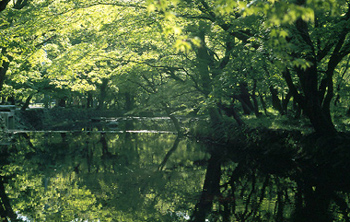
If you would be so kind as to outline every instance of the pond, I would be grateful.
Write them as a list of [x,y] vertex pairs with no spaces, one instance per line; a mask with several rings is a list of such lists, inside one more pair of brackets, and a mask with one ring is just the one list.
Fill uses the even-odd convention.
[[[234,221],[300,221],[293,213],[298,204],[302,204],[297,182],[287,175],[272,173],[271,168],[279,168],[274,162],[266,162],[263,168],[256,163],[243,160],[247,155],[229,153],[224,145],[200,142],[186,137],[178,137],[172,129],[166,130],[167,120],[158,125],[152,120],[150,125],[138,119],[120,124],[117,130],[106,131],[106,128],[89,126],[78,131],[58,131],[38,132],[22,131],[14,134],[11,143],[2,145],[0,158],[1,168],[0,194],[2,205],[0,212],[4,221],[96,221]],[[337,220],[346,221],[347,213],[342,214],[342,209],[334,205],[332,209]],[[307,211],[300,218],[307,218]]]
[[[184,138],[180,138],[171,131],[161,129],[169,124],[167,119],[148,119],[147,122],[134,118],[120,123],[119,128],[111,130],[98,124],[83,127],[79,133],[76,129],[70,132],[63,130],[42,132],[18,131],[14,134],[11,143],[1,147],[1,181],[6,191],[6,197],[2,195],[2,199],[9,199],[11,205],[3,208],[2,215],[11,215],[10,209],[24,221],[184,221],[188,219],[189,215],[200,195],[206,168],[205,163],[210,156],[197,142]],[[155,127],[155,121],[163,120]]]

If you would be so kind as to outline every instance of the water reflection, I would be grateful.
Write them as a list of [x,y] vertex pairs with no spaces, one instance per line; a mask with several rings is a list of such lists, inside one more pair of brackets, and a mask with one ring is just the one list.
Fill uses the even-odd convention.
[[7,196],[11,199],[12,211],[17,212],[33,221],[183,221],[193,208],[201,188],[205,167],[194,164],[196,161],[206,159],[208,154],[195,143],[185,139],[179,139],[176,135],[170,134],[142,133],[23,133],[17,135],[12,146],[6,147],[10,162],[2,165],[2,175],[10,178],[6,183]]
[[[0,213],[3,221],[16,221],[18,215],[30,221],[194,221],[198,222],[211,221],[349,221],[348,193],[334,190],[330,193],[311,178],[313,166],[293,162],[289,156],[293,150],[286,150],[285,156],[273,156],[272,149],[260,146],[246,147],[242,146],[232,147],[225,145],[199,143],[185,137],[179,137],[172,133],[139,132],[135,133],[119,133],[93,130],[70,132],[66,131],[50,132],[19,133],[14,136],[12,143],[1,147],[0,167]],[[263,154],[270,152],[269,159]]]

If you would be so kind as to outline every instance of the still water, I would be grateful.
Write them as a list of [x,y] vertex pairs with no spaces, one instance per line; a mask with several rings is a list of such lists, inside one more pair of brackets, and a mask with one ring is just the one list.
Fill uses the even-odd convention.
[[[299,214],[292,215],[296,208],[303,209],[305,187],[300,187],[292,175],[298,174],[298,170],[291,169],[291,174],[280,172],[284,164],[276,166],[277,161],[265,160],[256,154],[260,151],[249,153],[245,149],[238,150],[220,145],[201,142],[185,137],[178,137],[170,127],[155,127],[154,122],[150,125],[124,123],[116,130],[109,130],[103,126],[96,127],[90,126],[72,131],[65,130],[45,132],[19,132],[13,135],[11,142],[1,146],[0,165],[0,194],[1,200],[0,213],[3,221],[53,221],[62,222],[85,221],[123,221],[127,222],[148,221],[195,221],[200,222],[227,221],[310,221],[306,211],[299,210]],[[348,221],[346,208],[331,204],[334,221]],[[347,202],[348,195],[343,200]]]
[[91,133],[29,133],[17,135],[13,144],[9,149],[9,163],[2,166],[3,175],[11,177],[6,187],[14,211],[26,217],[30,221],[185,221],[199,196],[201,191],[205,170],[205,165],[201,163],[207,159],[208,155],[197,143],[184,139],[178,139],[176,135],[167,133]]

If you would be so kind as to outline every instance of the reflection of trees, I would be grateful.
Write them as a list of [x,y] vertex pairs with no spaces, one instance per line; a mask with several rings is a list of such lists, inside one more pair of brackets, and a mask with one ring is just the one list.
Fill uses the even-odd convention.
[[175,152],[178,147],[180,140],[180,138],[181,137],[177,136],[171,149],[168,151],[163,160],[159,166],[158,168],[159,170],[163,170],[163,169],[165,166],[167,162],[171,155]]
[[296,187],[295,183],[287,179],[282,179],[262,172],[256,169],[256,165],[252,162],[248,164],[243,161],[237,164],[232,163],[225,163],[221,156],[214,153],[209,160],[202,193],[190,221],[203,222],[207,219],[217,221],[284,221],[284,218],[292,216],[291,215],[295,197],[291,195]]
[[0,146],[0,221],[9,222],[8,218],[12,221],[17,221],[16,216],[13,210],[8,196],[6,193],[5,189],[5,185],[8,181],[13,175],[7,174],[4,168],[8,163],[9,165],[9,158],[10,154],[8,146]]
[[10,221],[8,219],[11,221],[17,221],[17,217],[13,210],[8,197],[5,191],[5,187],[6,179],[2,176],[0,176],[0,218],[2,222],[6,222]]
[[[13,161],[7,163],[8,167],[15,169],[16,179],[8,182],[8,193],[14,211],[38,221],[71,221],[76,218],[90,220],[101,218],[105,220],[142,221],[146,219],[154,221],[176,221],[176,217],[183,222],[182,215],[186,215],[187,210],[192,209],[195,199],[189,197],[197,194],[202,175],[197,173],[203,169],[194,164],[195,160],[202,159],[203,154],[198,155],[196,149],[190,147],[188,143],[170,134],[137,134],[125,133],[121,134],[97,133],[65,133],[27,134],[19,135],[11,149],[11,157],[6,158]],[[167,158],[167,168],[163,171],[158,170],[169,149],[174,151]],[[177,212],[182,212],[177,217]]]
[[[301,135],[292,131],[257,129],[252,130],[248,128],[243,132],[239,131],[225,144],[207,148],[212,155],[208,164],[202,194],[191,217],[192,221],[201,222],[207,219],[215,221],[325,221],[349,221],[349,191],[348,186],[350,182],[349,177],[349,163],[343,159],[348,158],[347,149],[349,141],[348,137],[331,138],[324,138],[316,144],[308,137],[300,141]],[[315,149],[321,150],[332,149],[334,145],[341,147],[344,151],[341,158],[337,152],[314,152]],[[215,158],[217,154],[221,159]],[[221,179],[217,178],[221,173]],[[214,188],[209,186],[214,184]]]
[[[348,221],[349,206],[347,178],[342,184],[334,180],[327,181],[327,178],[334,178],[340,181],[343,177],[331,167],[332,162],[321,165],[313,165],[304,158],[311,158],[307,152],[301,150],[301,144],[294,143],[293,137],[299,137],[283,131],[251,131],[247,129],[244,133],[240,132],[236,135],[239,139],[231,141],[224,145],[212,144],[202,151],[195,148],[195,144],[184,138],[180,138],[170,134],[136,134],[130,133],[116,134],[102,133],[27,134],[19,135],[13,145],[1,149],[1,183],[0,190],[1,203],[0,213],[3,218],[14,217],[13,211],[40,221],[51,220],[71,221],[75,218],[87,219],[102,218],[107,220],[144,221],[146,217],[153,221],[183,221],[187,214],[192,221],[271,221],[328,221],[334,217],[342,217],[344,221]],[[334,213],[320,214],[330,206]],[[346,167],[348,163],[344,162],[334,166]],[[318,154],[313,159],[319,158],[317,164],[323,156]],[[339,160],[338,156],[333,156],[333,160]]]
[[195,210],[191,219],[193,221],[205,221],[207,214],[211,211],[214,199],[220,196],[220,189],[221,167],[221,158],[218,154],[213,153],[208,161],[207,171],[206,173],[202,194],[200,198],[200,199],[195,208]]

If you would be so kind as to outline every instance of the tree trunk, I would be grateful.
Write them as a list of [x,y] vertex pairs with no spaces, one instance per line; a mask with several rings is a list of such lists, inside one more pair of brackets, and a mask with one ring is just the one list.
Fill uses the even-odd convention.
[[31,100],[33,96],[33,94],[29,95],[31,96],[28,96],[25,102],[21,108],[22,111],[25,111],[29,106]]
[[335,134],[336,130],[331,118],[326,114],[324,112],[320,106],[316,104],[312,104],[312,101],[310,105],[306,104],[304,109],[305,113],[308,117],[313,127],[318,134],[330,136]]
[[15,103],[15,98],[13,94],[7,98],[8,103],[12,105],[15,105],[16,101]]
[[220,125],[223,121],[222,115],[220,113],[217,107],[209,107],[208,110],[209,115],[211,123],[212,126],[216,126]]
[[267,106],[262,94],[260,92],[259,94],[260,102],[261,102],[265,115],[268,116],[267,107]]
[[274,109],[278,110],[281,115],[284,115],[283,108],[282,109],[281,101],[278,96],[278,92],[277,89],[276,89],[272,86],[269,87],[271,94],[272,100],[272,104]]
[[241,102],[244,113],[244,114],[249,115],[250,115],[253,110],[254,112],[254,108],[252,103],[250,99],[250,95],[248,89],[247,83],[245,82],[241,82],[239,87],[240,89],[240,93],[237,97],[237,99]]
[[93,108],[93,103],[92,92],[88,92],[87,95],[87,99],[86,108]]
[[[316,132],[316,133],[327,136],[336,134],[337,132],[331,118],[330,111],[330,104],[334,95],[333,82],[333,78],[334,70],[339,63],[346,54],[339,53],[348,33],[347,29],[343,31],[339,37],[327,64],[327,70],[324,78],[319,82],[320,79],[318,67],[318,56],[316,52],[315,46],[309,34],[309,24],[301,18],[298,18],[295,23],[296,28],[302,44],[310,49],[303,57],[307,61],[311,64],[310,66],[305,68],[299,67],[294,67],[302,90],[302,94],[295,93],[295,85],[294,88],[289,87],[293,94],[293,97],[297,99],[303,111],[308,117]],[[301,0],[296,3],[301,6],[306,5],[306,0]],[[290,77],[285,81],[293,82]],[[300,54],[295,56],[299,58]],[[292,83],[286,83],[290,86]]]
[[[201,44],[197,49],[197,66],[196,64],[198,75],[199,73],[199,82],[201,90],[201,91],[207,99],[212,90],[212,80],[210,76],[210,73],[209,68],[213,63],[212,59],[209,54],[205,42],[205,30],[204,23],[200,23],[199,27],[198,36],[201,40]],[[222,123],[222,117],[218,110],[218,107],[208,107],[208,111],[212,125],[216,125]]]
[[5,80],[7,71],[9,67],[10,63],[13,59],[12,57],[7,55],[7,50],[6,48],[2,48],[1,54],[4,56],[7,56],[8,60],[8,61],[3,60],[2,66],[0,68],[0,92],[2,91],[4,82]]
[[326,99],[322,100],[323,98],[320,97],[320,93],[317,87],[317,66],[312,66],[304,70],[297,69],[298,76],[299,76],[303,92],[305,96],[304,97],[305,101],[302,103],[298,103],[301,105],[302,109],[310,120],[311,123],[316,132],[323,135],[332,135],[336,133],[336,130],[331,118],[329,106],[331,101],[326,101]]
[[254,80],[252,94],[251,96],[253,101],[254,107],[254,112],[256,117],[260,117],[261,115],[260,111],[259,113],[259,108],[256,96],[257,81],[255,78]]
[[[232,101],[232,104],[229,106],[226,105],[221,103],[218,103],[218,107],[225,112],[226,116],[231,117],[231,116],[235,119],[239,126],[243,125],[245,124],[243,120],[240,117],[236,111]],[[215,121],[221,121],[222,118],[217,117],[216,119],[218,119]]]
[[301,107],[297,101],[295,100],[293,100],[293,109],[295,112],[294,118],[299,119],[301,116]]
[[[288,69],[283,72],[283,76],[285,79],[291,93],[292,93],[293,97],[300,106],[303,112],[309,119],[314,129],[318,134],[330,136],[336,134],[337,132],[331,118],[330,114],[329,105],[325,104],[325,108],[322,108],[319,91],[317,89],[317,71],[316,67],[312,66],[304,70],[300,69],[296,69],[302,87],[303,95],[299,94],[294,84],[290,73]],[[328,100],[324,102],[331,102]]]
[[287,94],[285,97],[284,99],[283,97],[282,104],[282,109],[285,114],[287,114],[288,108],[288,104],[292,96],[292,94],[289,90]]
[[66,107],[66,102],[64,98],[60,98],[59,100],[58,98],[58,102],[57,106],[60,107]]
[[107,93],[107,91],[108,79],[103,78],[102,80],[102,84],[100,86],[100,90],[99,103],[97,108],[99,109],[103,109],[105,108],[105,104],[104,104]]
[[134,105],[135,102],[134,97],[130,94],[132,93],[127,92],[125,94],[124,92],[125,98],[125,110],[127,111],[131,111],[134,107],[135,103]]

